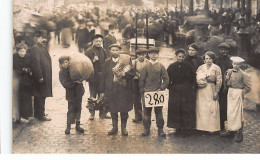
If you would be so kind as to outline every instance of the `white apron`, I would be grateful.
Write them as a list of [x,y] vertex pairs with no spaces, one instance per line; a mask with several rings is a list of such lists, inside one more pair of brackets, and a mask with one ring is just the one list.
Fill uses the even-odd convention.
[[236,131],[240,129],[241,127],[241,123],[243,119],[243,106],[242,89],[229,88],[228,92],[227,101],[227,129],[230,131]]

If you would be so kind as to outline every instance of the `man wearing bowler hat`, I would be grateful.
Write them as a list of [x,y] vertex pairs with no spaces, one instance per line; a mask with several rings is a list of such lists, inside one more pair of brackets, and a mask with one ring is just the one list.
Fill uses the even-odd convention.
[[32,62],[33,88],[34,104],[34,114],[35,118],[37,118],[41,121],[50,121],[51,119],[45,116],[45,101],[46,97],[52,97],[52,65],[51,58],[47,49],[47,38],[48,38],[46,30],[41,30],[36,32],[36,37],[37,41],[35,45],[33,46],[31,50]]
[[[100,97],[100,84],[102,76],[102,71],[104,67],[105,60],[107,57],[106,51],[105,50],[102,46],[103,40],[103,36],[99,34],[95,34],[92,38],[93,45],[89,48],[86,50],[85,54],[91,61],[93,65],[94,69],[94,75],[90,81],[89,80],[89,84],[90,98],[95,98]],[[90,110],[91,115],[89,119],[90,120],[94,120],[95,112],[94,110]],[[109,118],[101,112],[101,110],[99,114],[100,118]]]

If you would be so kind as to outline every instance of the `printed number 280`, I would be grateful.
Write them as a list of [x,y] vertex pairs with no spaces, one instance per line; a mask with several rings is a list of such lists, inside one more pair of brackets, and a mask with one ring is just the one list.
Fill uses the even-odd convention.
[[153,96],[151,94],[147,94],[146,97],[147,98],[149,98],[148,103],[150,105],[157,105],[161,103],[164,103],[164,96],[162,93],[159,97],[158,93],[154,93]]

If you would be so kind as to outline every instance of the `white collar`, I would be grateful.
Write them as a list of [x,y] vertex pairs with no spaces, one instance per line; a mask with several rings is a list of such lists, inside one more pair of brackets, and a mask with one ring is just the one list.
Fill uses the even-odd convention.
[[149,60],[152,64],[153,65],[159,62],[158,59],[155,61]]
[[119,61],[119,57],[115,58],[112,57],[112,61],[116,63]]

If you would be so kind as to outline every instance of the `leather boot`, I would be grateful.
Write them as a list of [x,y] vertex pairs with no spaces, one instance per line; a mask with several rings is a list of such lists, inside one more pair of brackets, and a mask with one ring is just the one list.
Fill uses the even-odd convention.
[[158,136],[162,137],[166,137],[166,135],[164,131],[163,132],[163,128],[158,128]]
[[144,129],[144,133],[143,131],[142,136],[148,136],[150,133],[150,127],[145,127]]
[[80,121],[76,120],[76,128],[75,128],[77,132],[84,133],[84,129],[80,127]]
[[121,120],[121,134],[124,136],[128,136],[128,131],[126,129],[127,120],[125,119],[123,120]]
[[112,123],[113,127],[108,133],[108,135],[116,135],[118,132],[118,119],[112,119]]
[[71,124],[67,124],[67,129],[66,127],[65,133],[66,135],[70,134]]
[[238,132],[238,134],[235,141],[238,142],[242,142],[243,140],[243,127],[244,123],[242,121],[242,125]]

